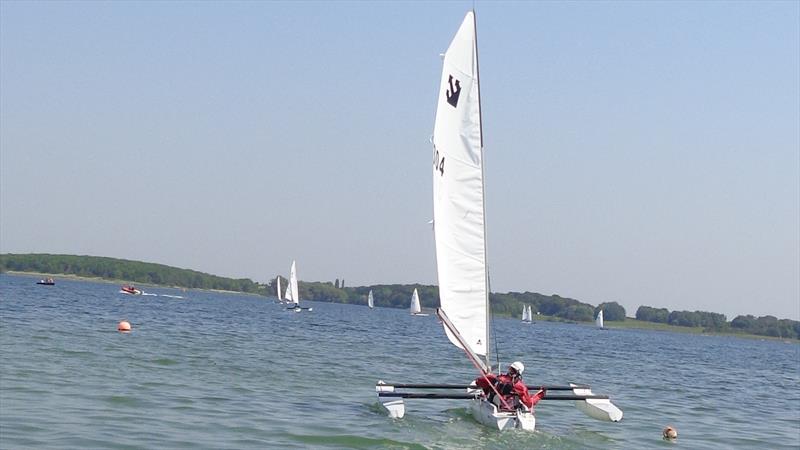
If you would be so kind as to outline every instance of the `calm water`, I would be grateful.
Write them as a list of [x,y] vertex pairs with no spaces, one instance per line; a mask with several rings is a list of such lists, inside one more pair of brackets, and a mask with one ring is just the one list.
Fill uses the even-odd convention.
[[[221,449],[260,448],[632,448],[798,448],[800,444],[800,344],[631,330],[600,331],[588,326],[542,323],[524,325],[517,320],[495,320],[502,361],[524,360],[527,383],[558,384],[574,381],[592,384],[595,392],[609,394],[626,415],[622,423],[599,422],[582,414],[568,402],[545,402],[537,406],[537,433],[495,432],[474,423],[461,400],[408,400],[406,418],[394,421],[385,416],[374,394],[375,381],[460,383],[476,375],[464,356],[448,342],[434,317],[412,317],[404,310],[308,302],[314,312],[292,313],[262,297],[152,288],[144,289],[159,296],[125,296],[112,284],[57,280],[57,286],[38,286],[32,277],[0,275],[0,448],[198,448]],[[670,423],[679,429],[679,439],[673,443],[660,440],[661,429]],[[125,318],[135,326],[131,334],[117,333],[116,324]]]

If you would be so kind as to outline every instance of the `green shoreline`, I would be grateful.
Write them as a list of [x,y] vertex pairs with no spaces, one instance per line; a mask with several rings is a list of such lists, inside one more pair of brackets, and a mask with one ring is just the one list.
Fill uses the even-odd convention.
[[762,340],[782,341],[788,343],[793,343],[800,344],[800,340],[785,338],[742,333],[719,332],[715,331],[707,331],[701,327],[688,327],[650,322],[642,321],[632,318],[626,318],[626,321],[622,322],[618,321],[606,322],[603,324],[610,329],[635,329],[655,331],[662,331],[709,336],[724,336],[751,339]]
[[[758,340],[781,341],[788,343],[800,344],[800,340],[777,337],[740,333],[732,333],[707,331],[700,327],[688,327],[643,321],[627,317],[625,321],[606,321],[605,324],[607,329],[633,329],[670,332],[708,336],[723,336]],[[128,284],[126,280],[114,280],[105,278],[80,276],[69,274],[55,274],[36,272],[6,271],[9,275],[28,276],[32,278],[45,278],[50,277],[56,279],[60,278],[78,281],[86,281],[110,284]],[[148,283],[135,283],[140,286],[176,289],[190,291],[202,291],[253,296],[260,296],[260,294],[210,289],[188,288]],[[540,321],[568,323],[585,326],[594,326],[593,322],[582,322],[568,321],[552,316],[541,315],[536,318]],[[500,316],[513,319],[513,316],[501,314]]]
[[133,284],[137,286],[143,286],[157,288],[166,288],[187,291],[218,292],[221,293],[242,295],[255,296],[259,296],[259,294],[236,291],[214,289],[188,288],[177,286],[139,282],[133,283],[129,281],[96,277],[87,277],[68,274],[14,271],[9,270],[2,273],[18,276],[29,276],[33,278],[52,278],[57,281],[59,279],[67,279],[77,281],[86,281],[109,284]]
[[[722,336],[760,340],[782,341],[788,343],[800,344],[800,340],[796,340],[788,338],[776,337],[742,333],[736,333],[708,331],[701,327],[689,327],[642,321],[628,316],[625,321],[604,321],[604,327],[610,330],[617,329],[631,329],[699,335],[704,336]],[[586,322],[568,321],[558,317],[542,315],[538,315],[534,321],[549,322],[557,322],[577,325],[591,327],[595,326],[594,322]],[[515,319],[516,317],[508,315],[499,315],[505,318]]]

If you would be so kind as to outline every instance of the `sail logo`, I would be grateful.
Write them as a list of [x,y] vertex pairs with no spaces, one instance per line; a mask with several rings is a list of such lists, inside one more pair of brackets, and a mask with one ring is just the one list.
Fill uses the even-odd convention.
[[455,82],[455,88],[453,81],[454,80],[452,75],[449,75],[449,81],[448,79],[449,86],[449,90],[446,91],[447,102],[456,109],[459,98],[461,90],[460,81],[456,79]]

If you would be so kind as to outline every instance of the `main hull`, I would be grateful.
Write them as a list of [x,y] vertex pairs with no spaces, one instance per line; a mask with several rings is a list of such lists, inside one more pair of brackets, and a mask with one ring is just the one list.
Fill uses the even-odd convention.
[[471,401],[470,409],[474,418],[480,423],[488,427],[501,431],[513,429],[520,429],[526,431],[534,431],[535,427],[535,417],[533,413],[529,411],[503,412],[498,410],[497,406],[485,399],[480,398]]

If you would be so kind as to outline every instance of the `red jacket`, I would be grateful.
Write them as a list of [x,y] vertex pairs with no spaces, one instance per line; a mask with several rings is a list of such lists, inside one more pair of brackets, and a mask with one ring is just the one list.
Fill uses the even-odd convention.
[[489,395],[494,392],[491,386],[492,384],[498,390],[509,405],[513,405],[513,400],[515,396],[525,405],[530,408],[537,404],[545,395],[545,390],[538,391],[535,395],[531,396],[526,386],[520,377],[514,380],[507,374],[502,374],[498,376],[491,374],[484,376],[478,377],[475,381],[478,387],[482,388],[485,394]]

